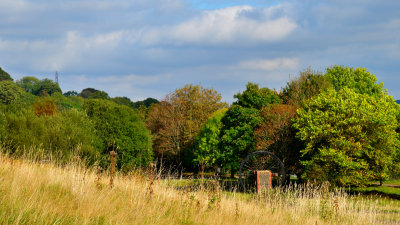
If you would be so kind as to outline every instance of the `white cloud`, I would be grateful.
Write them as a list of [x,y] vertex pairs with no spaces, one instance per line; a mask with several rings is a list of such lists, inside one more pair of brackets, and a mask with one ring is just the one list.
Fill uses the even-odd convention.
[[240,62],[236,65],[230,68],[233,68],[231,69],[252,70],[270,71],[279,70],[294,70],[298,68],[299,64],[299,59],[297,58],[278,58],[274,59],[262,59],[248,60]]
[[178,44],[228,44],[247,45],[256,42],[273,42],[281,40],[294,31],[297,26],[295,22],[291,21],[288,17],[284,16],[274,18],[268,14],[272,13],[271,8],[262,10],[263,17],[255,18],[247,15],[260,10],[249,6],[236,6],[215,10],[206,11],[199,16],[188,20],[176,25],[159,28],[155,28],[144,30],[142,37],[142,42],[147,45],[163,43]]

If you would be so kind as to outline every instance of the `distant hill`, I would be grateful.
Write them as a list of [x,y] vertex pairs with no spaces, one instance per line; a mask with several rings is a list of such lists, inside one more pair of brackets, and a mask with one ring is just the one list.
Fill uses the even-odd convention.
[[400,104],[400,100],[396,100],[396,103]]

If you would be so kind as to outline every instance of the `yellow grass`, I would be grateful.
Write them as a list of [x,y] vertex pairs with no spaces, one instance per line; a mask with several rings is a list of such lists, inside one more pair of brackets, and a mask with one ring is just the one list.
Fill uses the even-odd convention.
[[125,176],[118,175],[114,180],[114,189],[109,188],[109,178],[105,175],[98,177],[95,170],[85,169],[77,164],[61,167],[51,164],[44,164],[23,160],[12,160],[4,155],[0,155],[0,224],[393,224],[400,223],[399,213],[400,205],[398,201],[375,198],[350,197],[341,192],[336,193],[328,192],[324,188],[308,187],[300,187],[288,192],[276,190],[259,195],[249,195],[241,193],[232,193],[226,194],[217,188],[215,191],[207,188],[193,192],[186,190],[180,191],[166,185],[165,181],[155,180],[153,187],[153,196],[149,196],[148,186],[149,182],[146,177],[136,174]]

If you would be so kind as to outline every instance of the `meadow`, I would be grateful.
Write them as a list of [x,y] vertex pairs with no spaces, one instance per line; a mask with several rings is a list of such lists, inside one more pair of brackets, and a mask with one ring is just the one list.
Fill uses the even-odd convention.
[[312,185],[294,186],[286,190],[280,189],[274,189],[261,194],[243,193],[233,190],[228,191],[223,189],[218,182],[210,181],[203,185],[193,186],[190,180],[180,180],[175,177],[159,179],[159,174],[155,173],[152,180],[147,171],[137,171],[124,175],[117,173],[114,178],[113,188],[109,187],[110,177],[108,172],[99,173],[95,167],[88,168],[82,163],[76,160],[65,164],[58,164],[51,161],[16,159],[1,153],[0,158],[0,224],[400,224],[400,201],[376,197],[351,196],[342,190],[332,190],[326,185],[316,186]]

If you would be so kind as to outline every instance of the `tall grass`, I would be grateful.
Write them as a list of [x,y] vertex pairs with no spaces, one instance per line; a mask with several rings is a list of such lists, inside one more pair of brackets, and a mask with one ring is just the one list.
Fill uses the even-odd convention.
[[[164,180],[150,180],[142,173],[133,173],[126,175],[116,174],[113,188],[109,188],[109,174],[105,173],[99,175],[96,167],[88,168],[78,162],[74,162],[61,166],[51,163],[42,163],[38,161],[29,161],[25,159],[12,159],[4,154],[0,154],[0,224],[393,224],[400,223],[400,202],[379,198],[370,198],[349,196],[341,190],[330,191],[326,185],[320,186],[307,185],[301,186],[292,186],[290,190],[274,189],[258,195],[235,192],[223,192],[217,182],[211,182],[200,189],[196,190],[185,189],[179,190],[167,185]],[[149,197],[149,186],[152,181],[152,193]]]

